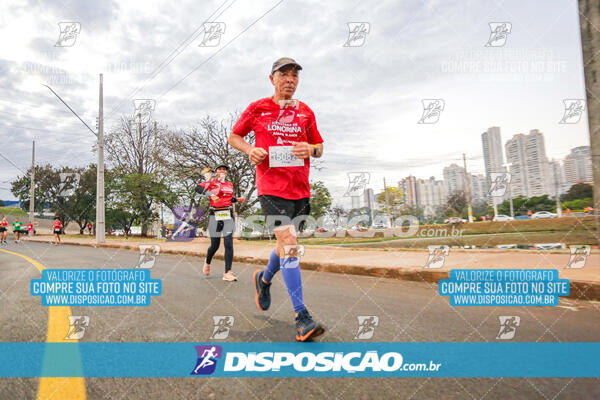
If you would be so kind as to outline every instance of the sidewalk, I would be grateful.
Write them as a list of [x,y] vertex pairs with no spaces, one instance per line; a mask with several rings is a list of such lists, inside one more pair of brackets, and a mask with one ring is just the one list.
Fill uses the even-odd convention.
[[[560,279],[569,279],[571,287],[570,298],[600,301],[600,254],[592,251],[583,269],[565,269],[570,257],[569,252],[480,250],[451,249],[443,267],[438,269],[427,269],[423,268],[428,259],[428,250],[398,250],[350,249],[345,247],[305,245],[305,254],[300,261],[303,269],[327,272],[390,278],[426,282],[436,282],[440,279],[448,278],[450,269],[504,268],[509,269],[535,268],[540,269],[559,269]],[[188,242],[168,242],[125,240],[110,240],[99,246],[109,248],[121,248],[139,251],[139,244],[159,244],[161,253],[187,255],[205,257],[209,242],[205,237]],[[275,242],[258,241],[252,242],[234,239],[234,261],[239,262],[266,265]],[[63,244],[96,246],[94,238],[62,238]],[[52,240],[52,236],[37,236],[26,240],[48,242]],[[222,260],[224,250],[222,245],[214,257]]]

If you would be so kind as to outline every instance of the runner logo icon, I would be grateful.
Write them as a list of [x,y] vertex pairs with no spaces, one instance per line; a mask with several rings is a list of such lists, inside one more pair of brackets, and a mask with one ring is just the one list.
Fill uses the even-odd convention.
[[196,366],[190,375],[208,375],[213,374],[215,370],[217,365],[217,360],[222,357],[222,346],[211,346],[202,345],[198,346],[194,346],[197,352],[198,358]]

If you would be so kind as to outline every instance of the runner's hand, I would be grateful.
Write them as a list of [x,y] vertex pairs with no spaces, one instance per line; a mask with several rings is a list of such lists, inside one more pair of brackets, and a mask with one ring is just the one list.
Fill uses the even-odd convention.
[[246,199],[245,197],[238,197],[236,200],[240,203],[245,203]]
[[262,148],[258,147],[253,147],[248,154],[250,160],[253,164],[258,165],[264,161],[264,160],[268,154],[266,150]]
[[297,142],[293,147],[291,151],[293,155],[300,159],[305,159],[310,157],[310,153],[314,151],[312,146],[306,142]]
[[211,195],[213,196],[210,196],[210,199],[214,202],[218,202],[219,198],[219,197],[215,195]]

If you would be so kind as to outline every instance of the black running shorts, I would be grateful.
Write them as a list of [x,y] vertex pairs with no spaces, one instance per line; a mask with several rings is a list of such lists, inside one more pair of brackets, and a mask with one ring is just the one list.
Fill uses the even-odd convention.
[[279,225],[294,223],[296,230],[300,232],[303,230],[305,223],[305,219],[296,217],[303,216],[308,216],[310,212],[310,198],[304,198],[295,200],[291,200],[269,195],[258,196],[262,211],[265,216],[269,232],[272,232],[274,227],[281,226]]

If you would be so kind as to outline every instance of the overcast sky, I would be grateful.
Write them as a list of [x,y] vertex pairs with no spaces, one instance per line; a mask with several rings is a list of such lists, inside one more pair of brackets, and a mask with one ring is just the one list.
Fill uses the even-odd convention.
[[[303,67],[296,96],[313,108],[325,144],[324,169],[312,172],[311,179],[324,181],[338,202],[348,203],[343,197],[348,181],[347,172],[370,171],[372,189],[382,190],[384,176],[391,184],[408,175],[442,178],[442,167],[460,161],[465,151],[471,172],[484,173],[480,134],[491,126],[501,126],[503,144],[515,134],[537,129],[544,133],[548,158],[563,158],[572,147],[589,145],[586,113],[577,124],[559,124],[564,112],[563,99],[585,99],[577,6],[576,0],[536,1],[375,1],[183,1],[2,1],[0,17],[0,153],[25,171],[30,163],[31,140],[36,140],[37,162],[79,167],[96,161],[91,149],[96,138],[40,83],[48,84],[62,96],[93,129],[98,110],[98,73],[104,73],[105,129],[133,111],[133,99],[156,99],[154,118],[172,127],[187,128],[206,115],[225,119],[230,111],[243,110],[250,102],[273,94],[268,75],[272,61],[282,56],[294,57]],[[7,189],[21,171],[0,157],[0,199],[15,199]],[[418,123],[423,113],[422,99],[443,99],[444,107],[437,123]],[[81,30],[72,46],[58,47],[59,22],[79,22]],[[222,22],[225,29],[216,47],[200,46],[204,38],[203,22]],[[508,22],[512,28],[503,45],[501,39],[490,42],[490,22]],[[363,40],[350,40],[348,23],[363,22],[368,31]]]

